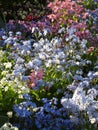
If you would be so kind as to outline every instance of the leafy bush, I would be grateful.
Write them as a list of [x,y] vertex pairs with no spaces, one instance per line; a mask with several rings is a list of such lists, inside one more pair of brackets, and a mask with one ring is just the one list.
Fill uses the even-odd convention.
[[[2,0],[0,4],[0,15],[4,22],[8,21],[7,22],[11,19],[16,19],[14,20],[19,19],[17,20],[21,19],[25,19],[28,14],[29,16],[29,14],[34,12],[32,11],[37,9],[38,11],[36,13],[42,10],[44,11],[48,1],[46,0],[6,0],[4,1]],[[18,15],[18,14],[20,10],[22,14],[20,15],[22,16]],[[22,12],[23,10],[24,12],[24,13]]]
[[97,8],[98,8],[98,1],[96,0],[83,0],[83,2],[82,2],[85,8],[93,10]]

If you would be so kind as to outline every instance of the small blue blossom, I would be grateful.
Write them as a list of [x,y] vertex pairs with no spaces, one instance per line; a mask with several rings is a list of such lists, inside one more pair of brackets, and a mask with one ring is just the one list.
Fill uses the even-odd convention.
[[57,108],[58,102],[56,98],[54,98],[50,100],[49,100],[45,98],[42,99],[43,105],[43,107],[40,107],[39,112],[38,110],[35,114],[35,121],[36,127],[40,130],[63,130],[67,129],[72,130],[74,128],[72,122],[71,123],[70,119],[67,118],[67,115],[65,110],[62,106],[62,108]]
[[13,110],[14,108],[14,111],[19,118],[26,118],[31,116],[32,114],[32,112],[28,109],[31,107],[35,108],[36,106],[36,104],[30,101],[25,101],[27,102],[23,102],[17,105],[14,105]]
[[20,124],[16,123],[12,125],[15,127],[20,128]]
[[29,94],[23,94],[23,98],[27,100],[31,100],[31,98]]
[[31,115],[31,111],[30,113],[25,107],[23,109],[21,106],[15,105],[14,108],[13,108],[17,116],[21,118],[25,118],[30,116]]
[[[19,104],[14,105],[13,108],[14,111],[17,119],[18,119],[20,125],[23,130],[28,130],[28,129],[33,127],[34,122],[33,121],[32,114],[33,114],[31,110],[34,108],[36,108],[36,104],[29,100],[31,100],[31,99],[29,95],[27,94],[22,95],[25,97],[26,101]],[[21,119],[21,123],[20,121]]]

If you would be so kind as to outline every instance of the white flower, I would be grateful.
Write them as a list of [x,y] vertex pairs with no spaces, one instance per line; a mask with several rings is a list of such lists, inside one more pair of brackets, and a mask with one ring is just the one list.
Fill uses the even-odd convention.
[[7,76],[5,75],[9,72],[5,70],[4,70],[0,73],[4,76]]
[[61,45],[62,39],[60,38],[54,37],[56,38],[53,38],[51,42],[55,48],[62,46]]
[[95,124],[96,122],[96,118],[91,118],[90,120],[91,124]]
[[28,50],[21,50],[19,54],[26,56],[30,54],[30,51]]
[[50,31],[49,28],[44,28],[43,33],[45,37]]
[[86,99],[85,90],[84,92],[82,87],[77,87],[73,95],[72,100],[75,102],[76,106],[77,104],[80,110],[85,110],[86,106],[85,107]]
[[37,27],[32,27],[32,33],[34,33],[34,32],[36,28]]
[[86,62],[87,64],[91,64],[93,63],[89,60],[87,60]]
[[9,36],[12,37],[13,36],[13,32],[11,31],[9,31]]
[[24,65],[28,68],[32,68],[33,67],[33,63],[34,62],[30,61],[26,64]]
[[34,43],[33,46],[35,50],[39,50],[40,46],[40,44],[36,43]]
[[60,64],[60,60],[56,58],[55,61],[56,64]]
[[69,40],[68,36],[66,39],[66,42],[70,41]]
[[93,76],[97,78],[98,76],[98,71],[94,73]]
[[61,101],[61,103],[65,109],[67,107],[66,104],[67,103],[70,101],[66,98],[62,98]]
[[96,98],[96,97],[98,94],[97,90],[93,88],[91,89],[89,89],[87,93],[88,95],[92,97],[92,99]]
[[9,118],[12,118],[13,112],[12,111],[8,111],[7,114]]
[[12,65],[12,63],[11,62],[8,62],[4,63],[5,68],[7,69],[11,69]]
[[52,51],[52,48],[47,44],[43,46],[43,49],[48,52]]
[[26,86],[21,86],[20,88],[23,94],[24,93],[29,93],[30,91],[28,87]]
[[47,59],[46,58],[46,55],[44,53],[40,53],[38,54],[40,59],[43,60]]
[[52,60],[50,59],[45,62],[46,67],[50,67],[52,64]]
[[20,130],[16,127],[12,126],[13,125],[9,123],[5,123],[0,129],[1,130]]
[[2,39],[4,39],[4,40],[8,38],[5,34],[4,36],[3,34]]
[[93,68],[98,69],[98,65],[94,65],[96,66]]
[[93,72],[91,71],[89,71],[87,75],[91,80],[93,77]]
[[82,39],[81,43],[86,45],[87,44],[87,40],[86,39]]
[[72,50],[69,50],[70,55],[71,54],[74,53],[74,50],[70,49]]
[[19,31],[17,32],[16,33],[17,36],[21,36],[23,34]]
[[79,60],[81,60],[81,56],[80,55],[76,55],[76,59]]
[[63,72],[64,72],[64,70],[63,66],[59,65],[57,65],[57,69]]
[[81,63],[77,61],[77,62],[74,63],[79,66],[80,64]]

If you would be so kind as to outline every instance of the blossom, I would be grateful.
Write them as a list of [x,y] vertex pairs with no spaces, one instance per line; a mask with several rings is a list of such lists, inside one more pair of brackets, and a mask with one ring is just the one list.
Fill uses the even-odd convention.
[[39,69],[36,71],[32,70],[32,71],[29,77],[30,81],[29,86],[31,88],[35,88],[33,87],[38,86],[36,85],[40,83],[38,82],[42,83],[44,83],[40,81],[44,78],[43,77],[44,73],[43,72],[41,69]]
[[0,129],[3,130],[9,130],[11,129],[16,130],[20,130],[16,127],[15,127],[10,123],[5,123]]
[[31,100],[31,98],[29,94],[23,94],[23,98],[27,100]]
[[25,18],[29,21],[33,19],[33,16],[31,15],[29,15]]
[[58,104],[58,100],[55,98],[54,98],[50,100],[48,100],[44,98],[43,100],[42,98],[43,103],[43,107],[42,105],[37,112],[35,114],[35,123],[37,127],[37,128],[42,129],[47,129],[51,130],[49,129],[54,129],[53,127],[55,124],[55,130],[60,130],[62,128],[67,128],[71,130],[74,128],[72,123],[72,125],[71,126],[71,122],[70,120],[66,118],[66,109],[65,111],[63,107],[62,107],[58,109],[57,109],[56,105]]
[[[27,102],[23,102],[18,105],[14,105],[13,109],[16,114],[19,118],[27,118],[31,116],[32,114],[31,110],[30,112],[29,109],[31,107],[36,107],[36,104],[31,102],[32,101],[25,101]],[[28,100],[28,99],[27,98],[27,100]]]
[[38,70],[36,75],[38,80],[43,78],[44,73],[43,72],[40,68],[39,70]]
[[92,53],[93,52],[95,48],[93,46],[91,47],[87,50],[89,52],[87,53]]
[[6,62],[8,63],[4,63],[5,68],[7,69],[11,69],[12,65],[12,63],[10,62]]

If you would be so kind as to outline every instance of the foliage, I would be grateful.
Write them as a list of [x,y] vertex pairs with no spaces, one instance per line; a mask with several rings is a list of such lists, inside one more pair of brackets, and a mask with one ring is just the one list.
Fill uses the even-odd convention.
[[29,15],[32,15],[32,13],[35,12],[34,10],[38,11],[36,13],[38,14],[35,16],[33,17],[38,17],[37,15],[40,15],[40,12],[39,11],[44,9],[47,4],[47,0],[9,0],[11,1],[7,0],[4,1],[2,0],[0,4],[0,15],[4,22],[8,22],[10,19],[14,19],[14,20],[18,19],[19,21],[19,19],[23,20],[24,18],[26,21],[26,17]]
[[93,10],[97,8],[98,8],[98,1],[96,0],[83,0],[83,2],[82,2],[85,8]]

